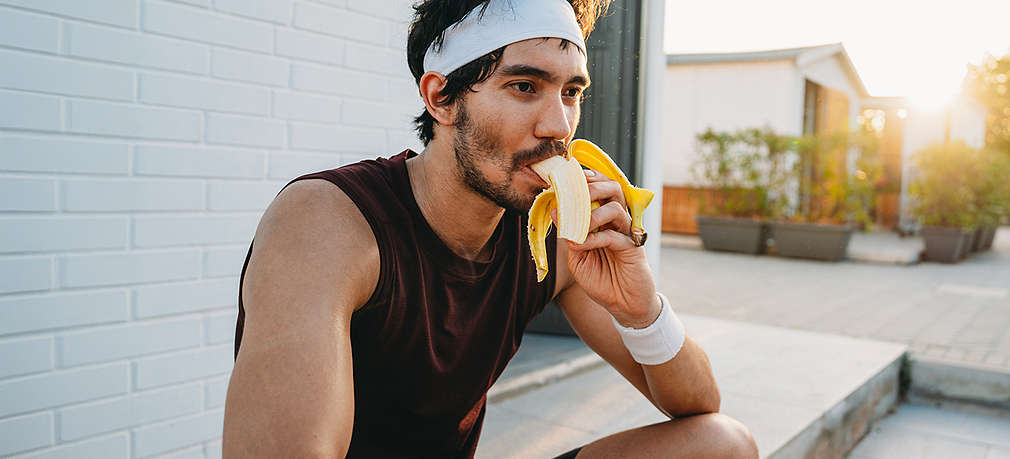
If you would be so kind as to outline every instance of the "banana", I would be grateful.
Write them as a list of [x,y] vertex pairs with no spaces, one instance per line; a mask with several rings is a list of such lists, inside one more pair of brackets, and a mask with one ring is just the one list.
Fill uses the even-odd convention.
[[551,212],[556,209],[558,213],[558,237],[582,244],[588,235],[591,211],[599,207],[599,202],[589,202],[588,185],[581,167],[585,166],[601,173],[620,184],[632,218],[632,237],[637,237],[644,243],[645,232],[642,226],[642,214],[655,195],[652,191],[632,186],[625,175],[606,153],[589,141],[579,139],[572,142],[565,157],[555,156],[529,166],[551,186],[539,194],[530,209],[528,223],[528,237],[537,272],[538,283],[544,279],[548,271],[548,260],[546,250],[546,237],[552,227]]

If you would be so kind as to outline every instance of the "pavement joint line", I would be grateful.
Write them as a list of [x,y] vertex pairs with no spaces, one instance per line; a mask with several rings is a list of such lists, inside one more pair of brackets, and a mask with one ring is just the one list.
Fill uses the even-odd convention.
[[511,378],[498,384],[494,384],[488,392],[487,397],[488,403],[496,403],[571,376],[582,373],[606,364],[606,362],[597,353],[591,352],[585,355],[544,368]]

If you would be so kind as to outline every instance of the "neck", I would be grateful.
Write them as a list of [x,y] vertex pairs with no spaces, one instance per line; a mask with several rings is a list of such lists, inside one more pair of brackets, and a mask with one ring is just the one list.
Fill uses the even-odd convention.
[[468,187],[456,173],[456,159],[451,147],[438,144],[433,140],[421,154],[406,161],[411,188],[421,212],[428,224],[445,244],[458,256],[475,261],[484,261],[490,257],[491,248],[488,243],[505,210]]

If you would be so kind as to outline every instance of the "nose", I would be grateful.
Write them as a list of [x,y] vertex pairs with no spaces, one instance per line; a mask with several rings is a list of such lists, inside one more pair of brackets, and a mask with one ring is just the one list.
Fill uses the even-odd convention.
[[568,113],[579,108],[566,107],[560,95],[556,97],[549,97],[545,98],[545,102],[540,112],[535,129],[535,136],[540,139],[551,140],[558,140],[565,141],[572,133],[573,129],[573,124],[569,116],[577,116],[573,113]]

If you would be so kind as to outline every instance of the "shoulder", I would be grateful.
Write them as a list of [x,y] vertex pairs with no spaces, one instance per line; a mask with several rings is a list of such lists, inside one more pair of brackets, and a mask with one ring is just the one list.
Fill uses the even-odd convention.
[[363,305],[373,291],[379,275],[379,255],[376,241],[369,225],[355,203],[337,186],[324,179],[308,178],[291,183],[280,192],[266,210],[256,230],[253,252],[250,262],[250,274],[254,276],[254,263],[259,262],[270,270],[287,269],[306,280],[315,279],[318,288],[340,288],[339,292],[331,293],[350,303],[355,309]]

